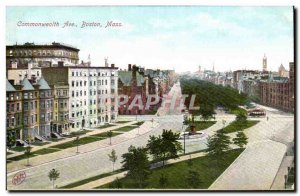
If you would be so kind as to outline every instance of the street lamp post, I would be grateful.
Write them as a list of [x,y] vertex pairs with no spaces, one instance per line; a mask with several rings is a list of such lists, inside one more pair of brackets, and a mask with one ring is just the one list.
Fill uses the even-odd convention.
[[185,132],[183,132],[184,134],[184,156],[185,154]]

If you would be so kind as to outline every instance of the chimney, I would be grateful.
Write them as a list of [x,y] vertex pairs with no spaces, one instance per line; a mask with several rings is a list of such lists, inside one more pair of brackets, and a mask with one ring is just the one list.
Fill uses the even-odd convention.
[[128,71],[131,71],[132,69],[131,64],[128,64]]
[[111,64],[111,67],[114,68],[115,66],[115,64]]

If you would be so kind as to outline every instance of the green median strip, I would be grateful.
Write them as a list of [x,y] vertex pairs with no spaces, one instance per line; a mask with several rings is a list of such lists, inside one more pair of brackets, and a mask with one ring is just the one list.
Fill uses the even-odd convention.
[[226,133],[230,133],[240,131],[251,127],[255,125],[259,122],[261,121],[255,121],[245,120],[247,121],[243,122],[234,121],[224,128],[224,132]]
[[[206,189],[226,170],[229,166],[240,154],[244,149],[235,149],[229,151],[225,154],[223,159],[218,159],[216,160],[209,156],[205,156],[192,159],[168,165],[159,168],[153,169],[148,180],[147,179],[146,186],[143,188],[150,189],[194,189],[188,184],[186,179],[188,175],[189,170],[191,169],[198,172],[201,183],[195,188],[200,189]],[[135,189],[139,188],[137,183],[129,177],[124,177],[126,178],[119,179],[119,184],[125,189]],[[96,189],[108,189],[114,186],[112,182],[104,185],[94,188]],[[162,186],[160,182],[160,178],[163,173],[167,177],[167,181],[166,185]]]
[[[216,121],[195,121],[195,126],[196,124],[195,130],[198,131],[204,130],[210,127],[216,123]],[[188,127],[187,126],[186,131],[191,131],[191,129],[192,128]]]
[[33,152],[33,154],[42,155],[51,153],[56,152],[61,150],[50,148],[43,148],[45,149],[38,150]]
[[60,189],[67,189],[77,187],[90,182],[98,180],[102,178],[116,174],[122,172],[123,170],[119,169],[121,170],[116,170],[113,172],[106,173],[95,176],[82,180],[76,182],[60,187]]

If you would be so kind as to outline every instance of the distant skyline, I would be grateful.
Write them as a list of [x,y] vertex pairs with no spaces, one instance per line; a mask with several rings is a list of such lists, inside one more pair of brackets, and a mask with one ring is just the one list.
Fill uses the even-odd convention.
[[[129,6],[111,7],[107,6],[61,7],[51,6],[47,7],[7,7],[6,14],[6,44],[11,45],[16,43],[21,44],[27,42],[42,43],[61,42],[73,45],[80,49],[80,59],[86,61],[90,53],[92,66],[103,66],[105,57],[109,57],[109,63],[113,63],[122,69],[127,68],[127,64],[136,64],[147,68],[174,69],[178,72],[197,71],[199,66],[203,69],[212,69],[213,65],[216,71],[225,71],[241,69],[251,69],[262,70],[262,57],[266,54],[268,61],[268,70],[277,71],[281,63],[288,70],[288,64],[293,61],[294,55],[293,44],[293,7],[225,7],[185,6]],[[59,22],[61,27],[26,27],[16,25],[20,22]],[[83,21],[101,23],[103,28],[90,27],[80,28]],[[104,28],[107,21],[122,23],[122,27]],[[61,28],[66,21],[77,23],[77,28]]]

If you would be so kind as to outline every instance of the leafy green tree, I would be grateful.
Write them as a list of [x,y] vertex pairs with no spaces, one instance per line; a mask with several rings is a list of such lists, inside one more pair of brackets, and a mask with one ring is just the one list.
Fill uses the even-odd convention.
[[74,140],[73,142],[74,142],[77,148],[76,154],[77,153],[79,153],[79,147],[80,139],[78,135]]
[[238,133],[237,131],[236,138],[233,139],[234,144],[240,147],[241,148],[243,148],[246,144],[247,146],[248,140],[248,139],[243,131],[239,131]]
[[13,147],[15,145],[16,141],[16,139],[14,135],[10,133],[8,133],[7,136],[7,146],[9,149]]
[[194,188],[199,188],[199,186],[202,182],[200,178],[199,172],[195,171],[197,170],[190,170],[192,169],[188,170],[188,173],[186,179],[187,187]]
[[169,182],[168,179],[168,177],[163,173],[162,173],[159,179],[159,184],[161,188],[165,188]]
[[107,132],[107,137],[111,138],[110,139],[110,146],[112,144],[111,141],[112,135],[113,137],[113,132],[111,130]]
[[214,110],[214,106],[206,103],[202,103],[204,104],[200,104],[200,107],[199,112],[203,119],[205,121],[213,117],[215,113]]
[[60,174],[58,170],[54,169],[53,169],[49,171],[48,176],[49,179],[51,179],[49,180],[53,182],[53,190],[55,188],[54,184],[55,186],[55,181],[59,178]]
[[123,185],[120,179],[117,177],[113,182],[109,184],[109,188],[115,188],[119,189],[123,187]]
[[108,154],[109,159],[112,163],[113,167],[113,172],[114,170],[114,165],[117,160],[117,158],[118,158],[114,149],[113,148],[110,154]]
[[153,157],[154,160],[157,161],[163,160],[163,167],[165,164],[165,160],[173,158],[178,158],[178,152],[182,151],[182,147],[181,143],[177,141],[179,138],[179,133],[173,133],[172,130],[163,130],[163,131],[162,135],[157,137],[153,136],[150,136],[150,140],[149,138],[147,145],[147,148],[149,152]]
[[31,165],[29,163],[29,159],[32,154],[31,149],[33,148],[30,146],[28,146],[26,147],[25,148],[24,154],[27,158],[27,166]]
[[236,121],[240,123],[245,123],[247,119],[247,115],[245,113],[239,112],[236,117]]
[[230,145],[231,143],[230,138],[229,136],[225,134],[223,129],[219,129],[221,130],[217,130],[215,134],[213,136],[209,136],[207,140],[207,147],[206,152],[208,152],[208,156],[209,155],[215,158],[218,157],[218,158],[222,158],[226,151],[230,149]]
[[146,148],[130,146],[128,149],[128,153],[126,153],[122,155],[123,161],[122,160],[123,165],[122,168],[128,170],[128,174],[127,172],[128,177],[132,178],[138,184],[139,188],[141,188],[145,185],[150,173],[150,163],[148,159],[147,153],[147,149]]

